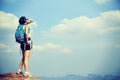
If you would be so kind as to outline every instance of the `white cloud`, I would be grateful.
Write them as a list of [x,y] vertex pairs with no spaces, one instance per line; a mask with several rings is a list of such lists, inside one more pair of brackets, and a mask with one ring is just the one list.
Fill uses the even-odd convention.
[[120,48],[120,44],[116,44],[115,47],[116,48]]
[[32,33],[34,31],[33,28],[36,28],[38,25],[35,21],[29,25],[31,29]]
[[7,13],[0,11],[0,28],[2,28],[7,29],[5,28],[14,29],[18,24],[18,18],[14,15],[10,13]]
[[0,53],[1,51],[6,53],[10,53],[14,51],[13,48],[12,46],[11,48],[11,46],[0,43]]
[[93,0],[98,4],[102,4],[110,1],[112,0]]
[[35,45],[33,46],[33,50],[37,51],[41,51],[46,52],[44,51],[51,52],[64,53],[71,53],[72,51],[72,50],[68,48],[64,48],[63,46],[57,44],[51,43],[47,43],[45,44],[39,45]]
[[[4,12],[2,11],[0,11],[0,30],[1,28],[6,29],[14,29],[15,30],[19,23],[18,22],[18,17],[13,14]],[[31,26],[37,26],[37,23],[33,20],[35,22],[31,23],[30,27]]]
[[48,31],[44,32],[43,33],[45,37],[56,37],[54,38],[61,37],[65,38],[72,37],[78,37],[92,35],[101,35],[117,31],[120,31],[120,11],[118,10],[114,11],[110,11],[102,13],[98,16],[94,18],[90,18],[86,16],[82,16],[72,19],[67,19],[67,18],[65,19],[59,24],[52,27]]

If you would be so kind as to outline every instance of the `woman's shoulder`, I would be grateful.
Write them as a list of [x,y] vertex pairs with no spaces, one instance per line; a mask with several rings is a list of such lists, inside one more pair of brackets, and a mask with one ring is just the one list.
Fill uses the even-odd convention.
[[28,25],[24,25],[24,28],[27,29],[28,29]]

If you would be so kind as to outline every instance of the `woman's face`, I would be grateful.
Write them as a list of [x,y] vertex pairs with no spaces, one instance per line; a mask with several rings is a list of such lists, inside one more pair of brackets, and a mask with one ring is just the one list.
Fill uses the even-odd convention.
[[29,22],[28,18],[27,20],[26,18],[26,24],[30,23]]

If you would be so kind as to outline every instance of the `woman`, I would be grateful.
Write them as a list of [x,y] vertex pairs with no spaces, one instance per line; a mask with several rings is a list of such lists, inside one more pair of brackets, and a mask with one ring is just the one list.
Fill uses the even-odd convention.
[[22,44],[20,44],[20,47],[22,51],[22,58],[19,64],[19,67],[17,72],[15,73],[20,74],[22,74],[22,68],[24,64],[24,70],[25,70],[23,75],[26,77],[32,77],[32,74],[31,76],[28,70],[28,63],[30,62],[28,62],[30,54],[31,46],[31,42],[30,33],[30,29],[28,25],[30,23],[28,19],[24,16],[22,16],[19,20],[19,24],[21,25],[25,25],[23,27],[25,32],[25,36],[26,40],[25,39],[26,43]]

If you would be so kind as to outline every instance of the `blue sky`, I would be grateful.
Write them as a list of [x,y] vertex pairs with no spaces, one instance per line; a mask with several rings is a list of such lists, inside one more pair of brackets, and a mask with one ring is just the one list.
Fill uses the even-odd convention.
[[19,17],[24,16],[25,16],[35,21],[30,26],[32,30],[32,37],[34,44],[33,49],[31,52],[30,62],[29,67],[30,71],[33,75],[40,76],[63,76],[69,74],[87,75],[92,73],[94,74],[98,74],[102,75],[107,74],[114,74],[112,75],[120,74],[120,69],[119,71],[120,64],[119,60],[120,54],[120,35],[119,37],[120,31],[120,7],[119,5],[120,1],[118,0],[50,0],[52,1],[44,0],[45,1],[39,0],[1,0],[0,3],[0,38],[1,36],[0,43],[0,73],[13,72],[17,71],[19,61],[21,57],[19,47],[14,41],[14,33],[17,26]]

